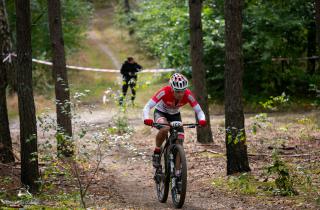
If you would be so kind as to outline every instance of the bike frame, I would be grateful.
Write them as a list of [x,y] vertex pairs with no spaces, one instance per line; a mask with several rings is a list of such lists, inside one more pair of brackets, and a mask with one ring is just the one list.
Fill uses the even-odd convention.
[[[161,203],[166,202],[168,194],[168,190],[171,189],[171,193],[173,202],[176,208],[181,208],[184,203],[185,198],[186,194],[187,180],[187,169],[185,153],[183,147],[183,142],[177,142],[178,138],[178,128],[181,127],[195,128],[199,124],[183,124],[180,122],[175,121],[168,124],[154,123],[152,127],[156,127],[160,129],[165,126],[170,126],[170,134],[166,138],[165,142],[162,146],[160,157],[163,157],[164,165],[159,167],[156,171],[154,178],[156,182],[156,186],[158,199]],[[184,159],[178,165],[182,164],[184,169],[181,172],[181,176],[179,176],[181,180],[178,184],[177,177],[175,173],[176,167],[176,161],[174,153],[178,151],[182,153],[179,153],[184,155],[179,158]],[[169,183],[171,183],[171,187],[169,187]],[[164,169],[164,171],[161,170]]]
[[[169,134],[170,133],[168,137],[166,137],[165,142],[164,149],[161,153],[165,150],[170,146],[176,144],[176,142],[174,142],[178,140],[178,135],[177,128],[181,126],[174,127],[169,124],[161,123],[153,123],[153,125],[152,127],[160,128],[165,126],[169,126],[170,128]],[[182,124],[181,127],[192,128],[194,128],[200,125],[196,123],[192,123],[194,124]],[[180,142],[181,144],[184,142]]]

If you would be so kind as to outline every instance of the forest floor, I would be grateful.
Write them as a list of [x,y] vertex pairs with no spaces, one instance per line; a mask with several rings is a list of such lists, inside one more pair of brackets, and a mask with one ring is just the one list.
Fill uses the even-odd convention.
[[[211,126],[214,138],[214,143],[205,145],[197,143],[195,129],[186,129],[186,139],[184,145],[188,163],[188,183],[186,200],[183,209],[320,209],[320,110],[307,111],[309,112],[292,113],[246,114],[246,131],[249,160],[251,172],[235,176],[226,176],[226,168],[224,115],[211,115]],[[97,156],[102,158],[97,173],[90,186],[85,200],[88,207],[92,209],[173,209],[170,193],[167,203],[161,203],[157,201],[154,185],[151,158],[156,130],[143,125],[141,118],[142,106],[157,88],[162,84],[160,79],[151,79],[152,75],[141,77],[142,82],[151,81],[151,88],[141,88],[138,92],[137,105],[133,107],[129,105],[126,109],[117,106],[114,98],[102,106],[101,100],[103,89],[99,90],[95,99],[81,103],[74,120],[74,131],[77,153],[86,159],[79,169],[83,183],[90,179],[97,165]],[[64,166],[65,161],[59,161],[54,158],[55,139],[51,120],[54,115],[50,113],[42,119],[46,121],[38,127],[40,165],[40,169],[44,185],[40,194],[35,196],[28,196],[20,186],[19,143],[19,125],[16,120],[12,120],[11,129],[17,161],[14,165],[0,164],[0,208],[20,207],[35,209],[42,207],[46,208],[79,209],[79,186],[73,176],[71,170]],[[289,177],[292,181],[294,189],[299,194],[286,196],[276,195],[278,191],[274,181],[278,178],[277,173],[268,174],[268,168],[276,162],[271,155],[275,148],[279,152],[278,157],[284,163],[283,168],[288,169]],[[98,46],[104,55],[98,58],[115,56],[107,61],[109,66],[100,66],[107,68],[113,68],[119,65],[119,61],[125,58],[124,50],[115,49],[110,41],[103,42],[98,40],[110,31],[98,22],[97,29],[89,42]],[[194,122],[194,115],[191,109],[182,109],[183,122],[190,123]],[[101,9],[96,15],[100,18],[106,17],[109,13]],[[97,155],[97,142],[103,142],[103,146],[98,147],[102,152],[102,156]],[[138,60],[145,61],[139,52],[131,52],[137,55]],[[52,158],[51,164],[45,163],[45,158]],[[154,62],[148,61],[146,66],[151,68]],[[112,75],[110,80],[118,80],[117,75]],[[101,78],[101,74],[96,74],[93,79]],[[120,34],[112,33],[111,38]],[[71,79],[76,79],[76,75],[72,75]],[[84,83],[89,80],[79,80]],[[80,54],[80,58],[87,57]],[[86,78],[87,73],[81,75]]]
[[[183,209],[319,209],[319,181],[320,168],[319,160],[320,150],[320,132],[314,120],[319,116],[319,112],[309,112],[311,113],[271,115],[266,118],[270,124],[266,127],[258,130],[256,134],[251,133],[252,128],[257,122],[255,116],[246,116],[248,148],[250,166],[252,171],[246,175],[242,176],[226,177],[225,137],[223,132],[224,116],[211,116],[214,144],[203,145],[196,143],[195,130],[186,130],[186,140],[184,145],[188,162],[188,184],[187,197]],[[111,142],[109,149],[103,163],[103,172],[99,174],[99,181],[91,188],[90,193],[105,193],[103,189],[107,189],[109,199],[107,203],[104,197],[92,200],[92,205],[99,209],[103,207],[126,209],[169,209],[173,207],[170,196],[166,204],[158,203],[154,187],[151,157],[156,130],[145,126],[141,122],[139,113],[141,110],[129,109],[127,114],[129,124],[135,129],[130,137],[116,142]],[[284,161],[287,166],[295,188],[299,194],[292,196],[275,196],[272,190],[276,188],[274,184],[277,174],[266,175],[267,167],[273,164],[271,154],[276,147],[279,152],[279,158]],[[189,110],[185,110],[183,116],[184,122],[194,122],[193,113]],[[101,190],[101,183],[105,184]],[[288,130],[284,131],[285,126]],[[298,121],[301,123],[293,123]]]
[[[226,176],[226,167],[224,121],[224,115],[212,115],[211,119],[214,143],[204,145],[197,143],[195,129],[186,130],[186,138],[184,146],[186,152],[188,164],[188,184],[186,201],[183,209],[319,209],[320,165],[319,161],[320,153],[319,111],[304,113],[294,113],[268,114],[263,121],[257,120],[257,115],[246,115],[246,129],[249,160],[251,172],[243,175],[231,176]],[[151,158],[156,130],[143,125],[140,116],[141,109],[129,107],[125,113],[117,108],[88,112],[82,111],[78,122],[84,120],[87,126],[85,138],[78,138],[76,144],[79,152],[82,147],[89,153],[88,162],[88,169],[81,169],[83,183],[90,179],[96,166],[97,145],[91,142],[98,130],[108,131],[104,139],[105,147],[99,147],[102,151],[102,161],[86,196],[86,203],[88,207],[95,209],[169,209],[174,208],[170,196],[165,204],[157,201],[154,185]],[[31,208],[36,204],[49,208],[76,208],[80,206],[78,194],[79,186],[74,180],[66,175],[68,170],[62,169],[58,172],[59,176],[54,176],[51,166],[62,167],[54,161],[51,165],[43,161],[46,154],[55,151],[45,149],[46,141],[50,141],[54,146],[53,132],[45,132],[43,136],[39,127],[40,151],[41,155],[40,166],[44,182],[44,186],[40,195],[21,201],[21,197],[16,197],[16,201],[12,203],[6,200],[8,195],[17,196],[19,189],[19,161],[13,166],[1,165],[0,204],[9,206],[18,205]],[[277,149],[279,153],[278,157],[285,163],[297,195],[285,196],[275,195],[276,189],[275,180],[279,175],[267,173],[267,168],[273,164],[272,153],[273,149]],[[184,122],[194,122],[193,114],[191,110],[185,108],[182,112]],[[18,134],[19,129],[17,124],[12,124],[13,134]],[[74,136],[78,136],[82,130],[78,123]],[[120,119],[123,125],[128,123],[129,128],[114,123]],[[258,124],[260,128],[254,133],[252,128]],[[20,144],[15,140],[14,146],[17,151]]]

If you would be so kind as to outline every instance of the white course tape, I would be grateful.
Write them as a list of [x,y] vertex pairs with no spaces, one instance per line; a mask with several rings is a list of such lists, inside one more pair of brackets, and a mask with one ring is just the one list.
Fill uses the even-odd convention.
[[[107,69],[99,68],[83,67],[68,65],[65,66],[69,69],[70,69],[86,71],[100,72],[119,73],[120,71],[121,70]],[[166,72],[170,72],[177,71],[174,69],[147,69],[137,72],[140,73],[155,73]],[[42,60],[34,59],[33,57],[32,61],[36,63],[52,66],[52,62]],[[4,62],[8,61],[11,62],[11,58],[12,56],[16,57],[17,55],[14,53],[9,53],[8,56],[2,61]]]
[[3,59],[2,63],[3,62],[4,63],[8,61],[10,64],[12,61],[12,55],[14,54],[10,53]]
[[[68,69],[72,69],[86,71],[103,72],[119,73],[120,71],[121,70],[107,69],[98,68],[84,67],[74,66],[70,65],[66,65],[66,66]],[[176,70],[174,69],[146,69],[139,72],[140,73],[153,73],[168,72],[172,72]],[[32,59],[33,62],[52,66],[52,62],[45,61],[36,59]]]

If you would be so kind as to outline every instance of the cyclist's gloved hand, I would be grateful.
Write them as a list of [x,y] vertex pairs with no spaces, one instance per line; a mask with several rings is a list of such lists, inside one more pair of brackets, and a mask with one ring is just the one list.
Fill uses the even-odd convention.
[[199,125],[202,127],[206,126],[206,120],[199,120]]
[[151,119],[145,119],[144,122],[145,125],[152,126],[153,124],[153,120]]

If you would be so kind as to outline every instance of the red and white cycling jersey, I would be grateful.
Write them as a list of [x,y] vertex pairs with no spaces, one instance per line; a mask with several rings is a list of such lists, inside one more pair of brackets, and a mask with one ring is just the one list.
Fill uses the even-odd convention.
[[190,105],[194,110],[197,114],[199,120],[205,120],[205,116],[200,106],[196,100],[192,93],[189,89],[186,89],[184,95],[180,101],[176,101],[175,97],[174,96],[174,91],[171,86],[165,86],[156,93],[149,101],[144,108],[144,119],[148,119],[150,109],[152,109],[155,105],[156,107],[155,108],[160,111],[166,113],[171,114],[171,115],[179,113],[179,108],[183,106],[188,103],[190,104]]

